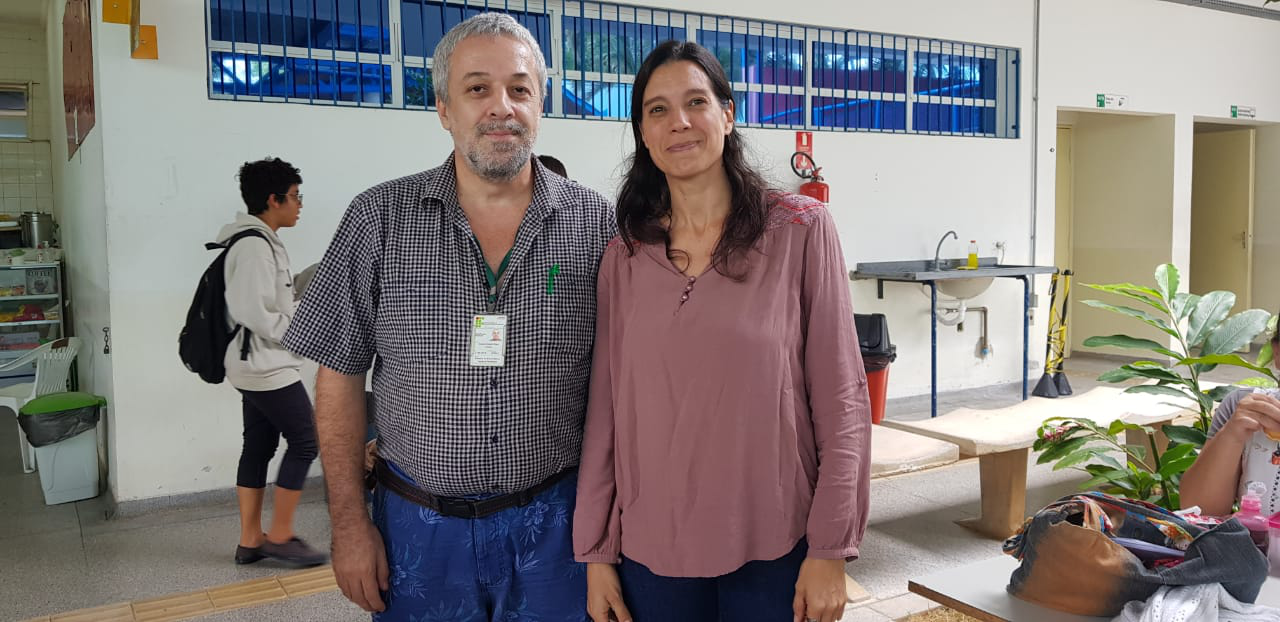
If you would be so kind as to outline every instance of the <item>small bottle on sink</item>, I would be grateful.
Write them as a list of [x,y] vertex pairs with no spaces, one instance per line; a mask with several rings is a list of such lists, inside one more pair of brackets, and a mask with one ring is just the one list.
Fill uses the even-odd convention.
[[967,269],[977,269],[979,265],[978,258],[978,245],[976,244],[976,240],[971,240],[968,248],[967,263]]

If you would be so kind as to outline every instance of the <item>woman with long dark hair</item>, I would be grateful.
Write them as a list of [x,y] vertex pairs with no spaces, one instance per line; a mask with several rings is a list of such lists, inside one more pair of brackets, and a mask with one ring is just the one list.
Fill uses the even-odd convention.
[[643,63],[634,83],[631,123],[637,146],[618,199],[619,238],[607,248],[599,271],[597,333],[574,528],[575,557],[588,565],[588,610],[594,622],[775,621],[791,618],[829,622],[840,618],[845,604],[845,562],[856,557],[867,519],[870,405],[854,327],[847,277],[834,223],[821,202],[771,189],[750,165],[734,120],[733,91],[721,66],[710,52],[694,43],[670,41],[658,46]]

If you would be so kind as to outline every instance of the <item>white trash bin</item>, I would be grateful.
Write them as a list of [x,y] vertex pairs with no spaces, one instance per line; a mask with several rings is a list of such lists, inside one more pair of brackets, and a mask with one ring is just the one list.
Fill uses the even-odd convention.
[[99,493],[99,476],[96,427],[68,439],[42,447],[34,448],[37,467],[46,504],[53,505],[96,497]]
[[82,392],[59,392],[31,399],[19,409],[19,425],[32,447],[46,503],[52,505],[92,498],[99,494],[99,469],[97,431],[101,408],[106,402],[102,397]]

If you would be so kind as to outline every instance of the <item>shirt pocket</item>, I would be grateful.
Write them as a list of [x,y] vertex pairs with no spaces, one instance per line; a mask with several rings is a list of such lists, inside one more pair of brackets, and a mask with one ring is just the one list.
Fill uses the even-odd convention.
[[401,286],[385,289],[379,305],[376,329],[379,355],[392,362],[411,364],[422,364],[436,362],[458,346],[459,337],[466,328],[466,322],[453,322],[454,314],[442,287],[426,286]]
[[544,276],[538,294],[542,301],[540,314],[541,318],[540,339],[543,348],[547,353],[563,357],[589,359],[594,336],[596,300],[596,268],[588,262],[575,258],[556,260],[547,260],[538,273]]

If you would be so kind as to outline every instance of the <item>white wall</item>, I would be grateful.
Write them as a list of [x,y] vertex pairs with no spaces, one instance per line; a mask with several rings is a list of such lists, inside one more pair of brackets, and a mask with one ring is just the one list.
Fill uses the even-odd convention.
[[[1060,108],[1093,109],[1097,92],[1128,95],[1130,111],[1174,115],[1173,184],[1166,214],[1150,224],[1154,227],[1170,227],[1171,241],[1169,256],[1180,269],[1187,270],[1190,256],[1191,180],[1194,120],[1227,119],[1232,104],[1257,106],[1260,121],[1280,122],[1280,80],[1275,79],[1275,60],[1280,57],[1280,22],[1260,19],[1153,0],[1042,0],[1037,213],[1037,238],[1046,242],[1037,246],[1037,255],[1043,262],[1052,257],[1054,194],[1054,123]],[[1088,336],[1078,325],[1071,331],[1081,339]],[[1076,152],[1077,171],[1083,156]],[[1259,179],[1268,175],[1259,167]],[[1150,276],[1140,283],[1152,284]]]
[[53,182],[51,173],[49,140],[50,132],[48,90],[46,76],[46,51],[44,31],[39,25],[19,23],[0,23],[0,83],[32,83],[29,103],[29,140],[0,140],[0,212],[14,214],[24,211],[51,212],[53,203]]
[[[240,429],[237,398],[230,388],[205,386],[178,365],[173,342],[197,275],[211,257],[200,246],[239,209],[234,173],[238,163],[271,154],[301,166],[308,200],[300,227],[283,233],[297,268],[318,260],[349,197],[375,182],[437,165],[451,149],[433,113],[209,101],[201,1],[144,3],[142,20],[158,25],[159,61],[130,60],[126,26],[97,24],[103,111],[100,118],[108,241],[104,264],[111,266],[110,313],[114,337],[118,498],[126,500],[231,486]],[[944,247],[944,255],[962,255],[967,239],[978,238],[985,256],[997,240],[1008,243],[1006,261],[1030,262],[1032,2],[982,0],[960,3],[814,0],[800,13],[782,2],[709,0],[696,6],[701,11],[979,42],[1022,49],[1023,139],[1005,140],[819,132],[815,136],[817,158],[831,175],[833,208],[850,262],[932,257],[935,242],[946,229],[957,229],[963,242]],[[1172,187],[1168,188],[1172,257],[1188,256],[1191,115],[1222,116],[1230,103],[1256,104],[1261,112],[1280,110],[1280,83],[1256,77],[1269,74],[1280,43],[1278,24],[1145,0],[1045,0],[1042,33],[1038,238],[1035,256],[1047,264],[1053,258],[1053,137],[1057,106],[1089,107],[1097,91],[1126,93],[1141,111],[1173,113]],[[972,303],[990,307],[994,355],[983,362],[974,357],[975,330],[939,329],[940,386],[951,389],[1011,381],[1021,376],[1021,285],[1011,280],[998,283]],[[900,355],[890,382],[891,397],[928,391],[928,302],[915,286],[887,284],[885,300],[876,300],[874,283],[851,284],[857,310],[886,312]],[[624,123],[544,120],[538,150],[562,157],[574,177],[610,195],[616,186],[619,163],[629,151],[629,129]],[[795,184],[785,163],[794,141],[789,131],[749,130],[747,134],[777,181]],[[1037,361],[1044,329],[1040,322],[1032,330],[1032,359]],[[652,0],[654,6],[683,10],[687,3]],[[1188,95],[1188,75],[1202,84]]]
[[1280,312],[1280,173],[1280,128],[1280,124],[1257,128],[1255,148],[1255,200],[1254,217],[1253,306],[1274,313]]
[[1173,117],[1080,113],[1073,127],[1074,172],[1073,263],[1075,289],[1071,296],[1071,336],[1074,349],[1080,349],[1087,336],[1123,333],[1163,341],[1163,334],[1134,320],[1081,304],[1085,299],[1101,299],[1114,304],[1120,300],[1080,286],[1084,283],[1117,283],[1128,282],[1152,285],[1154,267],[1171,259],[1172,221],[1169,214],[1173,188]]
[[97,37],[99,22],[94,22],[95,85],[98,126],[91,131],[72,158],[68,160],[67,135],[63,110],[62,20],[66,3],[51,1],[46,22],[47,74],[44,80],[49,90],[48,115],[60,121],[50,125],[55,216],[59,224],[70,303],[71,332],[84,340],[84,349],[78,357],[80,388],[108,397],[109,405],[105,422],[108,442],[108,481],[114,494],[119,490],[118,465],[120,454],[115,451],[119,410],[114,402],[111,356],[103,354],[104,340],[102,329],[110,325],[110,277],[108,268],[104,160],[102,118],[112,107],[103,100]]

